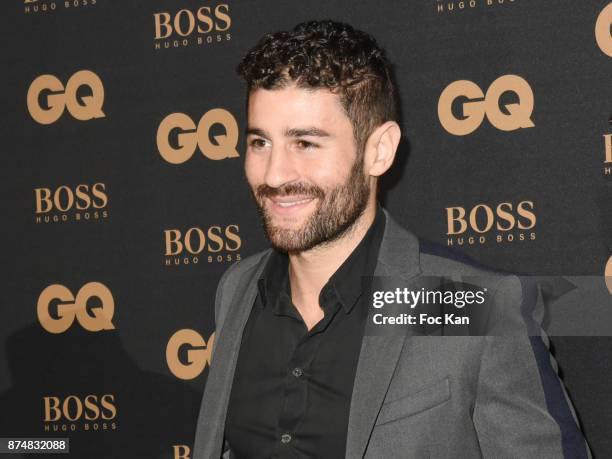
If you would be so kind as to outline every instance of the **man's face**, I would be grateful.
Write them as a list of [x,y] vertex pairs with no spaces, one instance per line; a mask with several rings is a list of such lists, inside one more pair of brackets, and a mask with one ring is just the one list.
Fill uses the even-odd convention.
[[291,85],[284,88],[271,90],[257,89],[249,95],[247,149],[245,165],[246,176],[263,222],[266,235],[276,249],[287,252],[304,251],[323,243],[332,241],[344,235],[366,208],[371,190],[363,169],[363,155],[357,154],[351,123],[340,104],[339,97],[326,89],[308,90]]

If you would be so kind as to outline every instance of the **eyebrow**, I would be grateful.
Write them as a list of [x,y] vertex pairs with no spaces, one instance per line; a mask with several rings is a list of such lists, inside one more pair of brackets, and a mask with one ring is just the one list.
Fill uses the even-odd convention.
[[254,135],[262,137],[268,139],[269,137],[265,131],[261,129],[257,128],[252,128],[248,127],[246,131],[246,135]]
[[323,137],[330,137],[331,134],[324,130],[314,127],[308,127],[306,128],[295,128],[289,129],[284,132],[284,135],[288,137],[302,137],[306,136]]
[[[294,128],[288,129],[283,132],[286,137],[303,137],[307,136],[318,137],[333,137],[330,133],[322,129],[314,127],[308,127],[304,128]],[[254,135],[269,139],[270,137],[267,132],[261,129],[257,128],[248,128],[246,131],[246,135]]]

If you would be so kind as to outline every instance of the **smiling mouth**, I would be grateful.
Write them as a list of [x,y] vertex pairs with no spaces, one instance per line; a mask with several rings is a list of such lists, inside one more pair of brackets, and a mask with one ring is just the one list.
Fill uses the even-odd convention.
[[292,209],[297,209],[302,207],[306,205],[316,198],[312,196],[285,196],[283,197],[268,198],[272,207],[278,210],[285,209],[287,210]]
[[294,206],[306,203],[310,201],[315,198],[310,197],[308,198],[292,200],[278,200],[272,199],[273,203],[281,207],[285,208]]

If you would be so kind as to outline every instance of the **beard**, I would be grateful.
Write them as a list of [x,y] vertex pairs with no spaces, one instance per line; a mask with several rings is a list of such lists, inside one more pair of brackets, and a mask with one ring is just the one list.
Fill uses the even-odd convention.
[[[309,250],[317,246],[323,246],[343,237],[353,226],[366,209],[370,192],[370,186],[363,172],[363,158],[358,156],[351,168],[348,178],[344,183],[326,191],[318,186],[301,183],[291,183],[278,188],[273,188],[263,184],[251,189],[251,193],[255,201],[264,229],[267,238],[275,249],[284,252],[299,252]],[[273,224],[273,217],[265,207],[265,198],[283,197],[292,195],[306,196],[318,199],[318,205],[316,209],[307,219],[303,226],[298,229],[286,229]]]

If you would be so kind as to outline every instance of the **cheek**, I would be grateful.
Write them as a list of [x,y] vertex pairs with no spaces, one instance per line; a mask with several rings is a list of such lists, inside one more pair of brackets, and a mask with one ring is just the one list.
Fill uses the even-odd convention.
[[346,181],[350,172],[350,168],[354,161],[354,157],[348,154],[344,154],[326,155],[318,158],[318,159],[304,166],[304,175],[319,186],[326,188],[332,188]]
[[245,175],[249,184],[260,184],[263,180],[263,174],[264,166],[261,160],[248,152],[245,156],[245,161],[244,165]]

